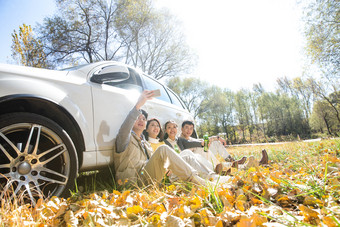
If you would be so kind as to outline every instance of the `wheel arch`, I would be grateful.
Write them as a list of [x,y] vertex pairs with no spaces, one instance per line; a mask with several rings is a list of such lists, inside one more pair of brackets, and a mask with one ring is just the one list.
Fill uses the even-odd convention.
[[20,112],[25,112],[34,113],[48,118],[52,120],[62,127],[68,134],[71,138],[74,144],[78,156],[79,168],[80,168],[83,162],[83,151],[85,151],[85,144],[83,135],[79,126],[76,121],[70,113],[63,107],[59,105],[55,102],[51,100],[42,97],[22,94],[23,95],[11,95],[0,98],[0,115],[9,113]]

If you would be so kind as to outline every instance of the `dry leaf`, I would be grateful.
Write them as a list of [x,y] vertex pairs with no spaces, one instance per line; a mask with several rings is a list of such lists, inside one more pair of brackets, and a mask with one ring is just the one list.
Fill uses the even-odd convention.
[[161,219],[160,215],[156,214],[152,215],[149,219],[148,217],[148,222],[152,224],[157,226],[160,222],[161,220]]
[[215,227],[224,227],[224,221],[220,220],[216,223]]
[[337,222],[331,217],[327,216],[328,217],[324,217],[322,220],[322,222],[326,225],[328,226],[326,227],[337,227],[339,226]]
[[185,227],[185,225],[184,221],[180,218],[175,216],[170,215],[166,218],[166,223],[164,224],[168,227]]
[[195,211],[200,208],[201,208],[202,204],[202,203],[199,197],[195,196],[189,200],[189,202],[191,209]]
[[323,204],[321,200],[314,198],[316,197],[310,196],[306,196],[304,199],[303,204],[306,205],[314,206],[317,205],[321,205]]
[[180,198],[178,197],[172,197],[168,199],[169,205],[169,207],[177,207],[180,203]]
[[77,218],[75,217],[73,212],[70,210],[69,210],[65,213],[64,218],[65,222],[67,226],[75,227],[78,226],[79,223]]
[[320,221],[319,216],[318,218],[319,213],[301,204],[299,205],[299,209],[300,209],[302,214],[305,218],[304,220],[309,223],[312,224],[316,225],[320,223]]
[[254,220],[250,218],[245,218],[243,219],[242,219],[238,222],[236,226],[239,227],[256,227],[256,225]]
[[116,221],[115,225],[118,226],[130,226],[130,220],[126,218],[120,218],[120,219]]
[[215,216],[213,215],[211,211],[206,208],[205,208],[201,210],[200,209],[201,220],[202,224],[208,226],[215,225],[217,221]]
[[135,206],[129,207],[128,207],[126,211],[128,215],[132,214],[136,214],[136,215],[142,212],[143,212],[143,208],[139,207],[141,206],[136,205]]
[[251,203],[254,204],[262,204],[264,203],[260,200],[254,197],[251,197]]
[[273,176],[270,176],[270,179],[274,181],[275,183],[280,184],[281,182],[282,181],[277,178]]
[[242,212],[246,210],[245,205],[246,202],[242,200],[238,200],[237,202],[236,200],[235,206],[238,210],[242,211]]
[[67,208],[68,208],[68,204],[66,202],[62,202],[59,206],[59,210],[58,211],[55,215],[56,218],[64,214]]
[[256,226],[260,226],[264,223],[268,221],[267,218],[256,213],[254,213],[251,218],[253,219],[256,225]]
[[238,201],[242,200],[243,201],[247,201],[247,197],[243,194],[240,194],[237,198],[236,200]]
[[290,198],[286,195],[280,194],[281,195],[277,195],[275,199],[277,200],[280,205],[280,206],[285,207],[290,207],[292,204],[292,202]]

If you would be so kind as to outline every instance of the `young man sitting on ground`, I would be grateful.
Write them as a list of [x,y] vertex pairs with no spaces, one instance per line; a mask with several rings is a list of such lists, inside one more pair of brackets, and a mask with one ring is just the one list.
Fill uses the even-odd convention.
[[[226,142],[220,138],[216,137],[210,138],[209,148],[208,152],[204,152],[203,146],[204,146],[204,139],[196,139],[192,137],[194,130],[194,123],[191,121],[183,121],[181,131],[182,131],[181,136],[182,138],[181,142],[184,149],[191,149],[195,153],[202,154],[200,155],[205,156],[209,161],[210,159],[214,160],[219,156],[223,158],[226,162],[232,162],[232,167],[238,167],[238,166],[246,163],[247,157],[243,157],[239,160],[235,161],[227,151],[222,143]],[[247,167],[251,165],[268,165],[268,155],[266,150],[262,150],[262,157],[260,161],[254,161],[254,157],[252,157],[250,162],[248,162]],[[215,172],[220,173],[223,169],[223,163],[221,163],[215,167]]]

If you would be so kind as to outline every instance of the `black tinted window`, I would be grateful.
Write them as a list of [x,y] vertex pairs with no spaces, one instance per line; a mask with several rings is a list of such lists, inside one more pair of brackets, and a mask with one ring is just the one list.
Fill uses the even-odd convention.
[[160,89],[161,96],[156,98],[165,101],[169,103],[171,103],[171,101],[163,85],[162,85],[155,80],[152,79],[147,76],[142,77],[144,78],[145,86],[147,90],[153,90]]

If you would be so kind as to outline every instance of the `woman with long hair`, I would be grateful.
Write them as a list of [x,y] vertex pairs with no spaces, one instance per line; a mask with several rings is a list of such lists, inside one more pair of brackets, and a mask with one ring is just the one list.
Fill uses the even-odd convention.
[[148,120],[146,125],[146,129],[143,131],[143,135],[144,135],[146,140],[150,143],[151,146],[154,151],[160,146],[166,143],[163,140],[163,132],[161,128],[161,125],[158,119],[154,118],[153,118],[149,120]]

